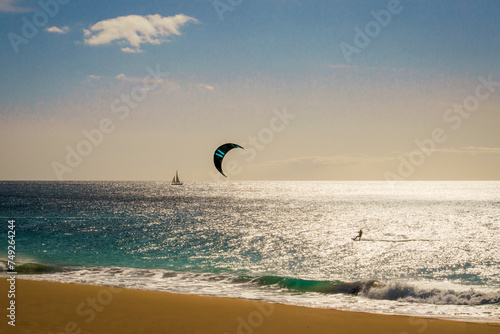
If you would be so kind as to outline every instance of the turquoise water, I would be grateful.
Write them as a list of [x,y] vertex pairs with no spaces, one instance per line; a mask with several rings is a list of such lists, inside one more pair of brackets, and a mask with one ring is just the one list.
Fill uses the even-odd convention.
[[[141,288],[156,290],[258,299],[310,306],[390,313],[441,316],[494,320],[500,320],[500,182],[187,182],[181,187],[162,182],[0,182],[1,249],[7,249],[7,219],[16,219],[17,259],[23,263],[34,263],[18,268],[28,278]],[[361,242],[351,241],[361,227],[364,233]]]

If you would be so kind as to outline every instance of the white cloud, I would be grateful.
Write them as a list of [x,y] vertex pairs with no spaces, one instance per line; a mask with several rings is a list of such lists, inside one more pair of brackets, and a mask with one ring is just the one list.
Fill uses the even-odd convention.
[[141,53],[144,52],[140,49],[134,49],[127,47],[120,49],[124,52],[129,53]]
[[446,148],[440,149],[435,149],[436,152],[445,153],[467,154],[473,154],[471,155],[480,154],[500,154],[500,148],[490,147],[484,147],[469,146],[465,147],[461,147],[457,149]]
[[198,84],[197,86],[204,89],[212,91],[214,90],[214,87],[206,84]]
[[361,66],[344,64],[342,63],[338,63],[340,64],[326,64],[326,68],[327,67],[334,70],[344,70],[349,71],[347,70],[358,71],[376,71],[382,73],[402,73],[406,71],[412,74],[420,74],[420,72],[416,71],[409,71],[404,68],[388,67]]
[[300,157],[283,160],[265,162],[264,164],[270,165],[289,166],[305,165],[308,166],[320,166],[327,167],[353,165],[363,164],[380,163],[395,160],[395,158],[391,157],[371,157],[360,155],[345,155],[341,156],[318,156]]
[[101,21],[91,26],[88,30],[84,29],[84,43],[92,46],[109,44],[115,41],[128,44],[127,47],[122,48],[122,52],[141,52],[140,45],[145,43],[154,44],[160,44],[168,41],[167,37],[173,35],[181,35],[179,28],[189,22],[198,22],[196,19],[182,14],[168,17],[163,17],[159,14],[143,16],[135,15],[123,16],[111,19]]
[[97,80],[101,78],[100,76],[94,75],[88,75],[87,78],[89,80]]
[[65,26],[61,28],[59,28],[55,26],[51,27],[46,28],[46,31],[54,33],[64,34],[68,32],[70,30],[68,26]]
[[147,78],[139,77],[129,77],[122,73],[116,76],[115,75],[115,79],[128,82],[134,82],[141,83],[145,82],[152,83],[161,83],[164,81],[161,79],[154,79],[146,77]]
[[[468,147],[450,148],[440,148],[430,149],[429,151],[434,153],[448,154],[465,155],[488,154],[500,154],[500,148],[490,147],[486,147],[466,146]],[[406,152],[408,151],[395,151],[392,153],[405,155],[407,156],[413,153],[415,151]]]
[[0,12],[17,13],[31,12],[34,10],[30,8],[20,7],[15,4],[20,1],[16,0],[0,0]]
[[328,67],[332,69],[356,69],[357,67],[358,66],[343,64],[329,64]]

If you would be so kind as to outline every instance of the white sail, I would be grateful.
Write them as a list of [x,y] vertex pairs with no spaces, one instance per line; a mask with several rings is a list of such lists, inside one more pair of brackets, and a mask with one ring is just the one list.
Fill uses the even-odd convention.
[[178,175],[178,171],[176,171],[176,173],[172,180],[171,185],[182,185],[182,183],[179,179]]

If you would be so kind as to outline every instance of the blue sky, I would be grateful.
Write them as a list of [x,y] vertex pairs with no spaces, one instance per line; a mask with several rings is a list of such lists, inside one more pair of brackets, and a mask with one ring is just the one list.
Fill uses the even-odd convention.
[[[388,1],[352,1],[347,3],[327,1],[243,1],[231,12],[224,12],[224,21],[220,21],[212,1],[143,1],[72,1],[62,6],[58,14],[49,20],[48,26],[68,26],[70,31],[63,35],[42,31],[27,44],[21,44],[19,55],[14,53],[6,36],[10,32],[20,32],[23,24],[21,17],[31,18],[33,13],[1,13],[2,61],[5,65],[1,71],[2,101],[16,102],[48,97],[76,85],[90,74],[111,75],[122,73],[137,75],[145,64],[159,63],[173,74],[196,75],[250,75],[258,73],[292,76],[319,75],[323,70],[320,65],[346,63],[338,45],[343,41],[352,43],[354,26],[361,27],[371,20],[370,11],[385,9]],[[402,1],[403,12],[393,18],[393,22],[358,56],[352,57],[356,65],[367,66],[403,67],[407,69],[458,74],[466,72],[476,74],[499,68],[498,57],[500,45],[500,28],[497,22],[500,4],[494,1],[442,1],[432,4],[413,1]],[[117,45],[90,47],[83,44],[83,29],[100,21],[121,16],[159,14],[163,16],[170,16],[181,13],[197,19],[200,23],[183,26],[181,36],[175,37],[172,42],[160,45],[146,45],[141,55],[124,54]],[[19,1],[19,6],[40,9],[35,1]]]
[[[438,123],[446,104],[461,103],[478,83],[478,77],[493,74],[499,81],[500,27],[498,21],[499,1],[400,1],[400,14],[391,16],[390,23],[348,62],[339,46],[342,42],[354,45],[355,27],[364,30],[366,24],[374,20],[371,13],[387,9],[389,1],[253,1],[243,0],[220,18],[212,1],[72,1],[59,7],[59,12],[15,53],[8,38],[9,32],[22,36],[23,16],[30,22],[41,8],[38,1],[0,0],[1,65],[0,70],[0,114],[12,132],[22,122],[61,134],[62,148],[47,144],[48,161],[64,159],[64,146],[77,144],[79,139],[68,134],[98,121],[102,114],[91,114],[114,100],[123,91],[129,91],[134,80],[145,76],[147,66],[160,68],[169,73],[168,81],[183,93],[169,91],[173,109],[188,108],[192,114],[189,119],[179,111],[171,111],[171,119],[167,121],[150,98],[141,108],[144,115],[135,119],[137,136],[156,131],[156,125],[174,120],[183,124],[182,136],[194,137],[203,132],[205,119],[207,135],[212,129],[224,134],[212,121],[214,117],[224,117],[223,123],[245,138],[267,123],[272,108],[300,106],[301,120],[297,129],[283,134],[300,151],[290,151],[278,138],[258,157],[264,166],[278,150],[282,159],[307,158],[307,146],[323,147],[314,135],[307,132],[316,127],[323,130],[323,136],[328,136],[327,122],[344,122],[339,130],[349,128],[351,133],[370,127],[374,133],[395,125],[393,142],[407,141],[406,147],[381,142],[375,147],[365,148],[355,144],[309,153],[322,157],[376,153],[387,158],[399,151],[411,150],[414,136],[423,136]],[[137,48],[122,38],[90,46],[84,32],[96,24],[132,15],[143,17],[158,15],[169,20],[177,14],[193,19],[178,26],[179,35],[157,36],[154,43],[144,42]],[[467,140],[447,141],[446,148],[475,147],[500,148],[499,136],[489,132],[490,114],[486,111],[482,117],[468,123],[471,130],[462,130]],[[52,179],[54,175],[49,162],[45,172],[4,170],[0,178]],[[68,178],[96,179],[109,177],[82,166],[79,173],[67,173]],[[407,138],[398,133],[397,127],[411,126],[413,121],[423,126]],[[346,114],[333,110],[339,107],[333,99],[329,101],[330,92],[341,95]],[[240,178],[266,178],[265,166],[260,171]],[[422,178],[440,178],[442,166],[433,173],[422,174]],[[496,109],[496,99],[485,101],[482,108]],[[124,179],[143,179],[135,172],[122,174]],[[205,171],[193,169],[194,178],[205,179]],[[26,152],[28,144],[19,142],[16,152]],[[31,161],[28,154],[17,163],[24,165]],[[207,87],[204,92],[193,93],[192,87]],[[336,179],[335,174],[325,173],[323,179]],[[238,120],[247,118],[251,121],[240,126]],[[228,140],[235,136],[231,129],[227,131]],[[389,96],[395,96],[392,104],[386,105]],[[489,133],[488,138],[480,139],[479,133]],[[116,80],[119,74],[131,80]],[[50,120],[57,120],[57,125],[47,125]],[[140,53],[123,52],[124,47],[136,52]],[[367,178],[376,178],[375,174],[367,173]],[[297,172],[290,172],[289,178],[294,178]],[[398,115],[397,108],[407,108]],[[186,107],[186,103],[194,103],[192,108]],[[97,29],[91,35],[99,37]],[[332,135],[332,142],[340,139]],[[350,178],[343,173],[339,178]],[[220,94],[212,97],[205,94]]]

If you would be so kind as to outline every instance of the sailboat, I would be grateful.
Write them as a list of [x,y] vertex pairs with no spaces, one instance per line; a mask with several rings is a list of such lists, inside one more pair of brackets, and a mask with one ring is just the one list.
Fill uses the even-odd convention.
[[176,170],[176,174],[175,177],[173,177],[171,184],[172,185],[181,185],[184,183],[180,182],[178,175],[178,173]]

